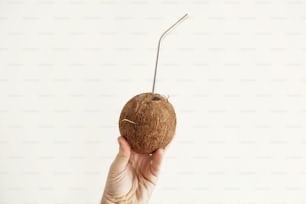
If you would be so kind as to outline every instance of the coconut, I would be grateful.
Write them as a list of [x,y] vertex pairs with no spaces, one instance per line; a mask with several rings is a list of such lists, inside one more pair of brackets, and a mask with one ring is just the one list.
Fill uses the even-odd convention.
[[134,152],[141,153],[152,153],[160,148],[165,148],[169,144],[173,137],[175,132],[176,126],[176,115],[173,107],[168,99],[156,93],[143,93],[133,97],[126,103],[121,112],[119,122],[119,127],[120,133],[127,141],[131,147]]

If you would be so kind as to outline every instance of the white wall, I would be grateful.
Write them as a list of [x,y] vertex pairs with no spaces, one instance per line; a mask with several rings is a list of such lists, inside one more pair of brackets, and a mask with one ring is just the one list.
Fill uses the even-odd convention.
[[117,151],[116,139],[119,133],[117,123],[121,108],[129,98],[139,93],[151,91],[153,71],[158,37],[165,29],[187,12],[191,16],[165,39],[162,45],[156,92],[169,96],[176,110],[178,119],[177,134],[166,156],[158,185],[152,199],[152,204],[227,203],[249,204],[306,203],[306,137],[306,13],[306,1],[255,0],[243,1],[212,0],[200,1],[139,1],[31,0],[0,0],[0,204],[23,203],[90,204],[99,203],[109,165]]

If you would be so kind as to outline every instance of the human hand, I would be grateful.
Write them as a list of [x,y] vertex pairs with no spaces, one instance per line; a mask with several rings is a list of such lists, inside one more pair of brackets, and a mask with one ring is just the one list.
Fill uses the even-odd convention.
[[157,181],[160,168],[163,157],[164,149],[159,149],[152,154],[139,154],[132,151],[129,145],[125,139],[121,135],[118,139],[119,145],[119,152],[117,155],[110,168],[101,203],[104,204],[122,204],[120,203],[129,204],[147,204],[150,198],[155,186]]

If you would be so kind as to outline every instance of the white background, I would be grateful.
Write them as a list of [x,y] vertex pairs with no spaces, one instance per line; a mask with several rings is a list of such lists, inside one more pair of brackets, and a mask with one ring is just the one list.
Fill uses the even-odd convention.
[[55,0],[0,0],[0,204],[20,203],[25,204],[88,204],[99,203],[110,163],[116,154],[118,147],[116,140],[119,134],[117,123],[121,109],[127,100],[136,94],[151,90],[157,43],[160,33],[186,13],[191,16],[164,39],[162,46],[156,91],[168,97],[176,109],[178,121],[176,136],[166,155],[159,182],[151,200],[152,204],[174,203],[179,204],[306,204],[306,198],[306,40],[306,0],[219,0],[167,1]]

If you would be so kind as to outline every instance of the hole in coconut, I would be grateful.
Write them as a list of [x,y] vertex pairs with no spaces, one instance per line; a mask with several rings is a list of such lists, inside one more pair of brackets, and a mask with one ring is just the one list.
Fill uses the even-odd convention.
[[153,98],[152,96],[152,101],[157,101],[161,100],[159,97],[155,96]]

